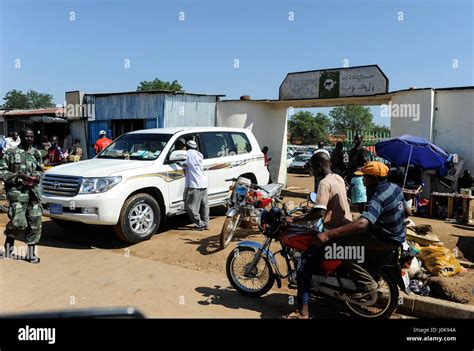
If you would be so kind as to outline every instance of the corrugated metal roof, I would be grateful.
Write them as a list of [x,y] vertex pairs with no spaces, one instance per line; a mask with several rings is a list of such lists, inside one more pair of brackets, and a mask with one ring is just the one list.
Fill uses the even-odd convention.
[[150,94],[164,94],[185,95],[210,96],[220,97],[224,97],[226,95],[222,94],[202,94],[198,93],[182,92],[177,92],[169,90],[146,90],[142,91],[137,91],[119,92],[97,93],[89,93],[84,95],[103,96],[113,95],[134,94],[141,94],[145,93]]
[[62,107],[60,108],[36,109],[24,110],[18,109],[10,110],[3,112],[4,117],[5,116],[30,116],[51,115],[57,116],[60,117],[65,115],[66,109]]

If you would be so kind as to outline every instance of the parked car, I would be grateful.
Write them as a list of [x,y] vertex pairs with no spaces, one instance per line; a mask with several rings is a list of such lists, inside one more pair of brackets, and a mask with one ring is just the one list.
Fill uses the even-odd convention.
[[305,153],[304,151],[295,151],[292,155],[293,159],[294,158],[301,155]]
[[293,173],[309,173],[309,168],[310,170],[309,163],[310,158],[311,160],[312,154],[302,154],[300,155],[295,157],[293,161],[289,166],[288,168],[288,172]]
[[288,152],[287,156],[286,167],[289,168],[290,164],[293,162],[294,158],[295,157],[292,157]]
[[46,172],[41,181],[41,198],[44,209],[44,215],[51,217],[55,222],[64,227],[73,226],[75,222],[113,226],[115,232],[120,239],[130,242],[139,242],[151,238],[165,218],[185,213],[185,172],[179,162],[186,158],[186,151],[175,150],[178,139],[186,141],[194,140],[204,157],[204,165],[208,172],[209,185],[208,190],[210,206],[225,205],[230,195],[229,186],[231,182],[225,180],[236,177],[246,177],[256,184],[263,185],[268,184],[269,176],[259,144],[251,131],[244,129],[210,127],[199,128],[147,129],[124,134],[91,160],[57,166]]

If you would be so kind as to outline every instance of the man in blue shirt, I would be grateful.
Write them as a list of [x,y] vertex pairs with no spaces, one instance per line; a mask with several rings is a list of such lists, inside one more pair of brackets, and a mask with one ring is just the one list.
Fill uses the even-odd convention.
[[367,210],[362,213],[360,218],[356,221],[341,227],[319,234],[315,242],[320,245],[332,239],[362,231],[371,233],[375,235],[377,239],[384,243],[394,246],[399,246],[405,241],[406,235],[404,223],[406,217],[410,216],[410,210],[405,201],[401,188],[393,183],[388,182],[386,178],[389,171],[388,167],[380,162],[372,161],[366,163],[362,170],[354,174],[364,176],[364,183],[367,188],[368,196]]

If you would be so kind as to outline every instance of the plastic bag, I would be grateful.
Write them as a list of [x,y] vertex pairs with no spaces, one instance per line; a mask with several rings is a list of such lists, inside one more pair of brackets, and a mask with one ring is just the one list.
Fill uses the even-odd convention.
[[427,247],[422,247],[418,256],[423,262],[423,263],[430,273],[434,275],[438,275],[447,277],[455,275],[461,272],[461,265],[455,257],[452,251],[444,247],[429,246]]

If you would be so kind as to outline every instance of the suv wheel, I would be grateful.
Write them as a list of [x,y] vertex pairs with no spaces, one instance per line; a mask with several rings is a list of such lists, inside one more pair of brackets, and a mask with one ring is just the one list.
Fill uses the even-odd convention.
[[116,234],[120,239],[128,242],[137,243],[151,238],[157,230],[160,224],[161,214],[160,208],[158,202],[151,195],[144,193],[139,193],[128,198],[125,202],[120,213],[119,222],[113,227]]

